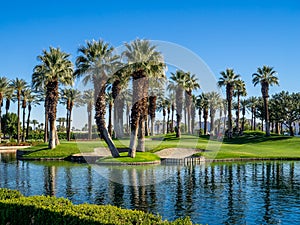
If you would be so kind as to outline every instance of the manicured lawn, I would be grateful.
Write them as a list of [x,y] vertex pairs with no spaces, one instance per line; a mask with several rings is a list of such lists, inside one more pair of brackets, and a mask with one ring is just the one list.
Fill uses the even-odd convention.
[[147,162],[151,162],[160,160],[160,158],[155,154],[148,152],[137,152],[135,158],[128,157],[127,155],[128,153],[126,152],[122,152],[124,153],[120,153],[120,156],[122,157],[116,158],[108,157],[98,160],[98,162],[114,162],[131,163]]
[[[244,136],[235,138],[231,140],[226,140],[226,138],[221,142],[214,140],[209,140],[208,136],[199,137],[191,135],[182,135],[181,139],[176,138],[174,134],[169,134],[164,136],[160,135],[151,138],[147,138],[145,142],[146,150],[152,153],[167,148],[192,148],[205,149],[205,151],[202,155],[207,158],[215,158],[217,159],[232,158],[300,158],[300,137],[276,136],[266,137],[258,132],[245,132]],[[36,158],[63,158],[81,152],[93,152],[94,148],[106,146],[106,144],[102,141],[79,141],[77,142],[63,142],[53,150],[47,150],[47,144],[42,144],[26,149],[26,151],[31,151],[31,153],[23,157]],[[116,147],[120,148],[129,147],[129,139],[114,140]],[[144,159],[139,157],[139,153],[138,152],[136,160],[154,161],[149,159],[147,155],[143,155]],[[128,153],[121,153],[120,161],[133,160],[124,156]]]

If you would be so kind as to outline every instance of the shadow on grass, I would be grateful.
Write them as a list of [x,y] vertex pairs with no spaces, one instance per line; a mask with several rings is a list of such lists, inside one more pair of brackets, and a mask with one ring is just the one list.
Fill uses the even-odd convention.
[[260,143],[265,142],[287,140],[293,138],[289,136],[272,136],[268,137],[264,136],[254,136],[244,135],[246,136],[237,137],[230,139],[226,138],[226,136],[223,140],[223,142],[229,144],[241,144],[256,143]]

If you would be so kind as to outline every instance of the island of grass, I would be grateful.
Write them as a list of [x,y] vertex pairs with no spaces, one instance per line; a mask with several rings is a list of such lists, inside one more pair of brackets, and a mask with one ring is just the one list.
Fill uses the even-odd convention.
[[137,152],[135,158],[132,158],[127,156],[127,152],[122,152],[124,153],[120,153],[120,157],[117,158],[109,157],[100,158],[97,162],[99,164],[126,164],[131,165],[150,164],[159,164],[160,162],[160,157],[157,156],[157,155],[150,152]]
[[[146,163],[149,159],[149,153],[154,153],[164,149],[172,148],[180,150],[181,148],[190,149],[199,149],[203,151],[193,156],[202,156],[209,160],[238,159],[287,159],[296,160],[300,159],[300,138],[287,136],[273,135],[270,137],[265,137],[264,132],[252,131],[246,131],[243,136],[233,138],[229,140],[224,138],[223,142],[213,140],[208,136],[197,137],[196,135],[182,135],[181,139],[176,138],[174,134],[169,134],[162,136],[157,136],[154,138],[149,138],[145,141],[146,149],[146,153],[143,158],[140,157],[140,153],[137,153],[137,158],[133,159],[126,157],[127,153],[121,153],[121,157],[117,159],[107,158],[103,159],[103,161],[110,162],[114,161],[121,162],[135,161],[139,160]],[[40,144],[21,151],[26,153],[21,157],[25,159],[40,158],[65,159],[75,154],[82,153],[82,154],[94,152],[94,149],[100,146],[104,147],[107,145],[102,141],[99,140],[95,141],[91,141],[63,142],[54,149],[49,151],[47,148],[47,144]],[[129,139],[124,139],[120,141],[116,139],[114,142],[117,148],[126,148],[129,144]],[[156,160],[155,155],[152,155],[155,162]]]

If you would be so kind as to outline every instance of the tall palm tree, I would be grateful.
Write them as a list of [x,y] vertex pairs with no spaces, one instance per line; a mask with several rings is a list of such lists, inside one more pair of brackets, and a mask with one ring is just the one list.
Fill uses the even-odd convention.
[[66,117],[66,121],[67,123],[66,128],[67,140],[70,141],[71,137],[71,124],[72,112],[74,105],[79,106],[80,104],[80,100],[81,95],[80,91],[72,88],[66,88],[61,91],[61,103],[66,105],[67,114]]
[[46,94],[47,110],[49,122],[50,131],[49,136],[49,149],[55,148],[57,144],[59,144],[55,123],[56,121],[56,116],[59,94],[58,92],[59,84],[66,85],[72,85],[74,80],[73,71],[73,65],[69,58],[70,55],[64,52],[57,48],[50,47],[48,51],[43,49],[42,55],[39,55],[38,58],[39,64],[34,67],[34,72],[32,76],[32,82],[34,87],[41,87],[41,86],[46,88]]
[[261,85],[261,91],[264,104],[264,114],[265,124],[266,136],[270,136],[270,132],[269,115],[268,103],[269,93],[269,86],[278,85],[279,85],[278,77],[276,76],[277,72],[272,67],[264,65],[261,69],[260,67],[256,70],[258,71],[251,76],[253,77],[252,81],[254,85],[255,86],[260,83]]
[[91,89],[87,90],[86,89],[83,93],[82,98],[83,103],[87,105],[88,121],[88,139],[91,140],[92,138],[92,111],[94,103],[94,91]]
[[[155,77],[159,78],[164,77],[164,71],[165,65],[161,53],[156,50],[156,46],[151,44],[148,40],[142,40],[138,39],[130,43],[125,43],[126,50],[123,52],[123,56],[127,61],[129,70],[132,78],[133,96],[132,102],[131,125],[131,134],[129,150],[128,155],[135,158],[136,150],[143,151],[145,150],[144,141],[145,131],[144,126],[148,111],[147,105],[148,101],[149,79]],[[139,127],[140,131],[138,141],[138,145],[136,148],[136,141]]]
[[238,79],[235,84],[235,87],[234,96],[237,97],[237,111],[236,128],[237,132],[240,136],[240,105],[240,98],[241,96],[245,96],[247,95],[245,83],[243,80],[239,79]]
[[[166,128],[165,130],[166,124],[166,118],[165,120],[167,112],[167,111],[169,107],[170,103],[165,97],[160,96],[158,99],[158,105],[157,109],[160,113],[161,110],[163,114],[163,134],[167,133],[166,132]],[[169,118],[167,120],[167,125],[168,127],[168,122]],[[168,131],[168,128],[167,129]]]
[[[126,89],[128,86],[130,76],[127,72],[125,65],[124,67],[115,72],[112,77],[109,81],[112,85],[111,87],[112,91],[113,104],[114,110],[114,114],[113,118],[114,124],[114,130],[115,138],[121,138],[124,136],[123,125],[123,118],[125,102],[126,95],[128,90]],[[120,66],[122,65],[117,65]]]
[[236,74],[233,69],[227,68],[226,71],[223,71],[220,73],[221,75],[220,79],[219,77],[218,86],[220,87],[225,86],[226,88],[226,98],[228,105],[228,137],[229,139],[232,138],[232,101],[234,89],[238,78],[241,76],[237,74]]
[[22,79],[17,78],[13,80],[12,80],[10,84],[10,87],[14,89],[15,91],[16,98],[18,103],[17,102],[18,106],[17,114],[18,116],[18,120],[17,137],[17,141],[19,145],[21,136],[20,117],[20,110],[21,96],[22,90],[26,89],[27,87],[28,86],[26,81]]
[[9,80],[5,77],[0,77],[0,144],[1,142],[2,132],[1,121],[2,115],[2,111],[3,99],[5,98],[6,94],[9,90],[10,89],[9,84]]
[[207,124],[209,112],[209,105],[208,94],[206,93],[202,93],[203,103],[203,117],[204,121],[203,132],[204,135],[207,135]]
[[205,95],[207,95],[208,105],[210,113],[210,134],[213,135],[214,135],[215,127],[215,117],[216,111],[218,107],[220,104],[221,99],[220,94],[214,91],[213,92],[209,92]]
[[242,123],[240,131],[240,135],[243,135],[243,133],[245,129],[245,118],[246,110],[248,103],[249,102],[245,99],[241,101],[242,113]]
[[170,82],[168,86],[168,89],[171,90],[175,90],[176,102],[176,116],[177,126],[176,133],[176,137],[180,138],[181,134],[180,127],[182,118],[183,100],[184,87],[186,86],[186,81],[187,81],[186,77],[187,75],[184,71],[180,70],[178,70],[174,73],[171,73]]
[[76,60],[76,66],[77,68],[75,72],[75,76],[84,76],[83,82],[86,84],[91,81],[94,87],[95,118],[98,132],[107,144],[110,150],[113,157],[120,157],[119,153],[113,142],[111,137],[108,132],[105,122],[106,106],[105,92],[107,84],[108,79],[114,74],[113,70],[118,62],[119,57],[113,54],[114,48],[107,43],[101,40],[97,41],[87,41],[86,46],[82,46],[78,49],[79,55]]
[[30,136],[29,135],[29,130],[30,118],[31,114],[32,106],[38,105],[40,104],[37,97],[36,93],[32,93],[34,92],[31,90],[27,97],[27,101],[28,113],[27,118],[26,133],[26,137]]
[[256,109],[258,102],[258,101],[257,97],[253,96],[247,99],[248,104],[247,105],[249,109],[251,112],[251,130],[256,130]]
[[186,79],[185,85],[184,87],[186,95],[185,94],[186,98],[187,118],[187,125],[188,133],[190,134],[192,133],[191,126],[191,115],[192,97],[192,91],[200,88],[200,86],[196,77],[196,75],[191,75],[190,72],[187,72],[186,75],[185,79]]
[[27,101],[31,93],[31,90],[29,88],[25,88],[27,89],[22,90],[21,94],[22,98],[22,103],[23,115],[23,119],[22,126],[23,124],[22,131],[22,142],[26,141],[25,140],[25,127],[26,121],[25,117],[26,115]]
[[112,95],[112,91],[110,91],[106,93],[106,100],[108,107],[108,128],[107,126],[108,132],[112,138],[113,131],[112,118],[112,112],[114,103],[114,99]]
[[[5,106],[6,114],[10,113],[9,112],[10,106],[10,104],[12,100],[14,101],[13,97],[13,93],[14,91],[10,86],[10,84],[7,85],[9,85],[5,93],[5,100],[6,98]],[[6,129],[7,123],[6,119],[3,124],[4,126],[3,135],[5,138],[6,133],[4,132],[8,129]]]
[[154,135],[154,129],[155,113],[157,106],[157,99],[160,98],[164,98],[164,91],[165,81],[166,81],[165,77],[160,77],[162,78],[150,78],[149,81],[149,105],[148,110],[151,123],[150,132],[153,137]]
[[204,105],[204,96],[205,95],[201,94],[197,96],[196,105],[197,110],[198,110],[199,126],[199,136],[201,136],[202,123],[201,121],[202,113]]

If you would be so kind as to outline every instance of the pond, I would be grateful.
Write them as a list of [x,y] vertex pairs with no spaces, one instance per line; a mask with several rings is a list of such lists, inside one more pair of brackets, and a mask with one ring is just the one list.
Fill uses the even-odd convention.
[[76,204],[87,202],[95,204],[109,204],[130,209],[137,209],[159,214],[165,219],[172,220],[184,216],[189,216],[194,223],[211,224],[300,224],[300,161],[268,161],[240,163],[218,163],[189,166],[174,165],[138,167],[129,167],[96,166],[85,164],[77,164],[66,162],[37,162],[17,161],[14,154],[2,154],[0,156],[0,187],[20,190],[25,195],[54,195],[60,197],[66,197]]

